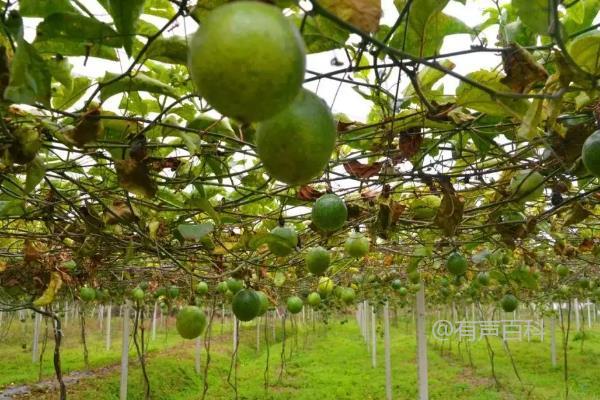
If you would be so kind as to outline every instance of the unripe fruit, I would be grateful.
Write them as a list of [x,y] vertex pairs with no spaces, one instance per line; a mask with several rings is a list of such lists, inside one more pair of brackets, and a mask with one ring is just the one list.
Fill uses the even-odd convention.
[[353,233],[346,241],[344,246],[345,252],[351,257],[357,258],[364,257],[369,251],[369,240],[360,233]]
[[196,306],[186,306],[181,309],[177,315],[176,320],[176,329],[181,336],[186,339],[194,339],[201,335],[206,326],[206,317],[202,309]]
[[292,102],[301,89],[305,71],[305,50],[303,40],[294,25],[282,15],[281,10],[273,6],[253,1],[243,1],[223,5],[212,11],[203,21],[190,43],[189,64],[190,74],[201,96],[221,114],[248,122],[260,121],[279,113]]
[[297,296],[292,296],[287,299],[287,309],[290,313],[295,314],[299,313],[302,310],[303,304],[302,300]]
[[316,227],[323,231],[330,232],[336,231],[342,227],[346,221],[348,213],[345,203],[341,198],[334,194],[325,194],[316,201],[312,209],[312,220]]
[[268,242],[268,247],[271,252],[272,253],[277,256],[286,256],[292,253],[298,244],[298,237],[296,232],[294,228],[288,227],[275,227],[270,233],[276,236],[281,239],[283,243],[281,243],[278,241],[272,241]]
[[313,274],[319,276],[323,274],[329,267],[330,263],[330,254],[327,250],[322,247],[314,247],[307,250],[305,258],[305,262],[308,270]]

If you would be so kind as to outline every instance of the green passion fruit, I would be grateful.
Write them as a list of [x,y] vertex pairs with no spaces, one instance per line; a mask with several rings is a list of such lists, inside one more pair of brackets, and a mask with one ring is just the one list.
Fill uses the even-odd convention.
[[447,261],[446,266],[449,272],[454,275],[458,276],[463,275],[466,273],[468,266],[468,261],[463,255],[458,252],[454,252],[448,257]]
[[346,253],[351,257],[357,258],[364,257],[369,251],[369,240],[363,235],[359,233],[352,233],[349,238],[346,239],[344,246]]
[[196,289],[196,293],[201,296],[202,296],[208,293],[209,289],[208,285],[206,282],[202,281],[200,282],[198,282],[195,289]]
[[307,303],[312,307],[315,308],[319,306],[321,302],[321,296],[316,292],[312,292],[308,295],[307,299]]
[[292,296],[287,299],[287,309],[290,313],[295,314],[299,313],[302,310],[303,306],[303,302],[301,298],[297,296]]
[[524,170],[515,175],[510,182],[509,189],[513,196],[518,200],[524,202],[536,200],[543,194],[544,189],[543,185],[544,181],[544,177],[539,172],[530,170]]
[[319,279],[317,291],[320,296],[322,297],[326,297],[330,295],[333,291],[334,287],[334,283],[333,282],[330,278],[326,277],[322,277]]
[[253,289],[242,289],[233,296],[232,303],[232,311],[237,318],[242,321],[249,321],[256,317],[259,313],[261,308],[261,302],[260,297]]
[[259,296],[260,302],[260,307],[257,316],[261,316],[264,315],[267,311],[269,307],[270,303],[268,298],[264,292],[260,291],[256,291],[257,295]]
[[556,267],[556,271],[559,276],[565,278],[563,277],[567,277],[569,275],[570,271],[568,267],[562,264],[561,264]]
[[181,337],[188,339],[194,339],[201,335],[205,328],[207,323],[205,314],[201,308],[197,306],[184,306],[178,313],[176,317],[176,328]]
[[262,163],[265,170],[272,177],[289,185],[301,185],[322,174],[328,163],[335,146],[336,136],[336,126],[328,106],[323,100],[310,91],[303,89],[292,103],[285,109],[276,115],[257,124],[255,141],[257,154]]
[[500,304],[502,308],[505,312],[512,312],[516,310],[519,304],[518,300],[514,295],[510,294],[505,294],[501,300]]
[[143,289],[139,287],[137,287],[132,290],[131,295],[132,299],[138,302],[144,300],[144,294],[145,296]]
[[585,141],[582,147],[582,151],[581,155],[582,161],[587,170],[596,177],[600,177],[600,130],[597,130],[590,135]]
[[354,302],[356,297],[354,289],[351,287],[347,287],[342,290],[340,298],[345,304],[351,304]]
[[323,231],[332,232],[341,228],[347,220],[348,213],[347,208],[343,200],[335,194],[325,194],[316,201],[312,209],[312,221],[316,227]]
[[298,237],[296,232],[294,228],[288,227],[275,227],[270,233],[278,238],[282,239],[282,242],[278,241],[272,241],[268,242],[268,247],[271,253],[277,256],[286,256],[292,253],[298,244]]
[[488,286],[490,283],[490,278],[489,273],[485,272],[479,272],[477,276],[477,281],[480,285],[484,286]]
[[94,300],[96,297],[96,292],[93,288],[87,287],[82,287],[80,290],[79,295],[82,301],[86,302],[90,302]]
[[436,215],[441,203],[441,199],[437,196],[433,195],[426,195],[421,197],[413,199],[410,205],[409,209],[412,214],[414,219],[421,220],[427,220],[432,218]]
[[308,249],[305,256],[305,262],[308,270],[313,274],[318,276],[322,275],[329,267],[331,259],[329,251],[324,248],[319,246]]
[[227,280],[227,286],[230,291],[234,294],[238,292],[243,289],[244,285],[242,281],[232,278],[231,278]]
[[227,282],[223,281],[222,281],[218,283],[216,289],[218,293],[224,294],[229,290]]
[[202,97],[221,114],[248,122],[261,121],[281,111],[292,102],[301,89],[305,71],[305,48],[303,40],[295,26],[283,16],[279,8],[257,1],[242,1],[222,5],[209,13],[192,39],[189,47],[188,64],[191,77]]

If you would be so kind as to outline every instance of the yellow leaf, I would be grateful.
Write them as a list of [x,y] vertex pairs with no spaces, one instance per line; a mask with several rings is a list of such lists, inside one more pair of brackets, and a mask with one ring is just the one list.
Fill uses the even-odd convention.
[[52,272],[50,281],[47,288],[45,290],[42,295],[33,302],[33,305],[37,307],[41,307],[49,305],[54,299],[57,293],[62,286],[62,282],[61,275],[57,272]]

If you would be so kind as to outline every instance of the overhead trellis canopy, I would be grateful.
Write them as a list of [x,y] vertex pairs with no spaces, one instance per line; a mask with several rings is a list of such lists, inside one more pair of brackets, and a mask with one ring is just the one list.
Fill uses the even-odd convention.
[[[524,300],[539,301],[560,292],[565,283],[583,282],[578,290],[593,291],[598,272],[598,181],[581,162],[582,144],[596,130],[600,114],[597,97],[600,39],[597,21],[600,1],[584,0],[567,5],[556,0],[496,2],[481,25],[472,26],[444,12],[449,0],[395,1],[398,17],[391,25],[380,24],[381,8],[378,1],[273,1],[300,29],[309,54],[328,52],[328,68],[307,69],[305,84],[336,110],[337,143],[325,171],[309,183],[289,186],[268,176],[255,152],[256,125],[219,116],[196,91],[187,68],[189,37],[212,9],[226,1],[149,0],[129,2],[119,9],[110,1],[87,2],[23,0],[3,2],[0,71],[2,91],[0,146],[3,154],[0,173],[0,307],[27,306],[45,290],[56,272],[66,287],[87,285],[117,290],[131,290],[141,279],[186,286],[196,278],[216,282],[235,276],[277,298],[278,286],[285,293],[310,290],[318,280],[304,269],[304,249],[319,245],[336,251],[330,275],[341,284],[402,279],[415,284],[425,279],[434,299],[482,294],[472,278],[487,271],[501,285],[490,292],[492,300],[512,291]],[[349,211],[343,229],[324,234],[311,223],[310,208],[326,192],[342,197]],[[279,225],[294,226],[300,241],[289,256],[276,257],[267,246],[280,240],[269,232]],[[359,261],[341,251],[350,231],[362,231],[370,240],[370,254]],[[469,271],[449,288],[445,260],[457,249],[470,257]],[[349,93],[358,94],[369,109],[366,120],[356,121],[336,105]],[[477,57],[495,58],[494,67],[464,72]],[[449,37],[462,41],[461,49],[444,55],[443,44]],[[556,278],[555,265],[565,264],[574,272],[566,281]],[[325,93],[323,87],[336,87],[336,94]]]

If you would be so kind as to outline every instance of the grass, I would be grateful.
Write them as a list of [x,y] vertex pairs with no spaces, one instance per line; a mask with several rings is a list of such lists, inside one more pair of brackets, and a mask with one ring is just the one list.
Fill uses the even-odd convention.
[[[27,318],[23,323],[15,317],[8,327],[6,319],[0,333],[5,332],[6,336],[0,342],[0,354],[2,354],[2,368],[0,372],[0,388],[10,385],[38,382],[40,363],[32,363],[32,355],[33,319]],[[113,318],[111,326],[111,348],[106,351],[104,331],[96,319],[86,317],[86,339],[89,355],[89,364],[91,369],[113,365],[120,360],[122,341],[122,327],[120,318]],[[64,373],[84,370],[83,348],[81,340],[79,319],[69,321],[66,327],[63,323],[63,340],[61,348],[61,362]],[[178,335],[174,327],[174,318],[165,319],[165,326],[157,326],[157,340],[149,342],[148,351],[152,353],[183,343],[183,339]],[[41,370],[42,379],[54,378],[54,368],[52,362],[54,345],[52,326],[48,323],[48,341]],[[42,322],[39,343],[41,349],[46,327]],[[133,360],[136,356],[133,340],[130,340],[130,356]],[[146,322],[146,335],[150,334],[150,324]]]
[[[255,329],[252,323],[242,326],[238,358],[237,381],[238,398],[247,400],[384,399],[383,339],[378,337],[378,366],[372,369],[369,354],[355,321],[332,321],[328,329],[318,325],[314,332],[309,328],[298,333],[297,337],[289,332],[286,344],[286,367],[282,379],[278,381],[281,358],[281,328],[277,331],[278,342],[270,344],[268,355],[263,341],[259,352],[255,349]],[[485,342],[476,342],[470,346],[473,365],[471,369],[464,342],[459,352],[457,342],[440,344],[430,340],[428,353],[430,399],[468,399],[481,400],[510,399],[562,399],[564,390],[560,342],[561,334],[557,331],[558,368],[550,366],[548,331],[544,343],[535,338],[530,342],[509,342],[522,383],[517,378],[501,340],[490,340],[495,354],[495,368],[501,387],[497,389],[492,378]],[[170,332],[166,342],[162,333],[151,345],[152,352],[147,362],[153,397],[168,400],[199,399],[204,381],[194,372],[194,341],[182,341]],[[592,400],[600,398],[599,366],[600,362],[600,330],[588,331],[581,351],[581,341],[569,341],[570,399]],[[414,399],[417,395],[414,326],[408,321],[392,329],[393,399]],[[215,321],[206,399],[234,399],[234,390],[227,381],[231,359],[231,334],[227,331],[220,337],[219,321]],[[119,399],[119,370],[113,369],[97,377],[69,387],[69,399]],[[102,339],[91,334],[90,344],[97,342],[97,351],[89,352],[95,366],[118,363],[120,345],[115,341],[112,352],[102,352]],[[139,365],[132,356],[130,366],[129,399],[143,399],[143,384]],[[9,356],[9,375],[21,374],[22,379],[35,378],[37,373],[31,365],[29,351],[24,362],[13,361]],[[70,344],[65,349],[65,365],[72,369],[82,369],[81,348]],[[268,357],[270,390],[264,390],[264,371]],[[55,394],[41,394],[37,398],[55,398]],[[203,348],[202,363],[206,362]],[[47,362],[50,373],[51,363]]]
[[[364,342],[360,336],[356,325],[353,321],[345,324],[335,323],[326,331],[322,328],[300,332],[297,338],[290,336],[286,343],[287,351],[292,350],[292,358],[287,361],[282,380],[278,381],[281,358],[281,341],[270,346],[269,362],[270,368],[269,379],[272,385],[266,393],[264,387],[264,370],[267,358],[265,347],[257,353],[255,347],[255,330],[251,327],[242,331],[237,382],[239,399],[295,399],[299,400],[370,399],[385,399],[383,366],[373,369]],[[193,342],[151,358],[148,363],[150,381],[154,383],[153,394],[155,398],[175,400],[197,398],[201,392],[202,380],[194,372]],[[441,357],[432,352],[430,360],[432,387],[431,398],[476,399],[500,399],[495,390],[463,380],[463,366],[450,365]],[[414,339],[397,331],[393,339],[395,398],[412,399],[416,396],[416,372],[414,366]],[[231,344],[228,338],[213,343],[212,359],[209,371],[209,389],[206,399],[225,399],[234,398],[234,391],[227,381],[231,357]],[[118,399],[119,375],[115,373],[102,379],[90,381],[71,392],[71,399],[88,398],[93,392],[95,399]],[[143,399],[139,368],[132,367],[129,388],[129,399]]]

